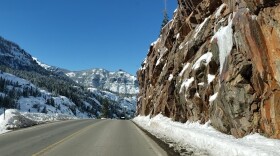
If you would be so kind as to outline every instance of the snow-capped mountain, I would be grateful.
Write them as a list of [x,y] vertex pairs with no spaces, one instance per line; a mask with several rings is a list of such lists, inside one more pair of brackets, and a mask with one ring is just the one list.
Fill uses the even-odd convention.
[[[3,75],[0,75],[0,80],[4,82],[6,86],[0,86],[0,108],[16,108],[22,111],[53,113],[60,113],[78,116],[79,117],[100,117],[105,104],[110,105],[105,109],[109,109],[109,113],[106,117],[117,118],[124,114],[129,117],[134,115],[136,107],[136,95],[138,91],[138,84],[135,76],[133,76],[123,71],[111,72],[101,69],[95,69],[87,71],[76,72],[72,72],[68,70],[53,66],[43,63],[23,50],[16,44],[0,37],[0,71]],[[20,84],[19,82],[25,82],[24,84]]]
[[93,69],[89,70],[79,71],[74,72],[70,72],[66,73],[67,76],[71,78],[78,83],[91,88],[95,88],[108,91],[119,94],[125,94],[134,95],[138,93],[138,82],[136,77],[122,70],[117,71],[115,72],[111,72],[104,69]]
[[131,75],[125,71],[121,70],[115,72],[111,72],[104,69],[96,68],[97,69],[85,70],[81,71],[69,72],[65,73],[68,77],[72,79],[79,84],[84,86],[88,88],[88,90],[97,95],[104,97],[108,99],[119,106],[123,111],[127,112],[130,116],[134,115],[136,108],[136,96],[138,93],[138,82],[135,76]]
[[[107,70],[98,68],[89,70],[77,71],[73,72],[68,70],[53,66],[48,65],[39,61],[37,58],[33,58],[38,64],[47,70],[57,73],[62,74],[67,76],[79,84],[86,87],[88,90],[96,95],[104,98],[110,101],[119,107],[119,111],[125,111],[128,116],[133,116],[135,112],[136,108],[136,95],[138,92],[138,82],[135,76],[129,74],[122,70],[117,71],[115,72],[111,72]],[[111,117],[116,117],[116,114],[114,115]]]

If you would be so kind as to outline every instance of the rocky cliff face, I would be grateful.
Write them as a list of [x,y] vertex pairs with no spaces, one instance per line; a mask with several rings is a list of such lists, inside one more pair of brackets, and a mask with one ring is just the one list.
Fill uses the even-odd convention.
[[174,14],[173,19],[162,29],[160,37],[150,47],[147,57],[138,73],[140,91],[137,108],[138,114],[145,115],[151,114],[155,115],[161,113],[178,121],[199,121],[203,123],[210,120],[212,125],[220,131],[238,137],[242,137],[252,132],[258,132],[272,138],[280,138],[280,5],[278,0],[178,0],[178,7]]

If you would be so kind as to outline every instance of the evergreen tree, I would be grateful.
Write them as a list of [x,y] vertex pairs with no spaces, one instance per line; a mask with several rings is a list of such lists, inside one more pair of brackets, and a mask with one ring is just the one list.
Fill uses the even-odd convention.
[[166,10],[164,10],[163,16],[163,20],[161,26],[162,29],[169,21],[169,18]]
[[107,99],[103,99],[102,102],[102,117],[108,118],[110,109],[110,105],[108,100]]
[[166,1],[168,0],[164,0],[164,8],[165,6],[163,13],[163,20],[161,26],[162,29],[169,21],[169,18],[167,12],[167,5]]
[[46,115],[47,111],[46,106],[44,106],[43,111],[42,109],[41,113],[45,113]]

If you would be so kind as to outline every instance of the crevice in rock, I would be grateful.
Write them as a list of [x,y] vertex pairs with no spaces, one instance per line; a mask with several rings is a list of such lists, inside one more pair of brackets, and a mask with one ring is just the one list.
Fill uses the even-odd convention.
[[240,72],[241,76],[247,81],[250,82],[252,77],[252,64],[250,64],[243,66],[243,67]]
[[277,5],[279,2],[280,4],[280,1],[278,0],[268,0],[265,2],[263,3],[265,4],[257,6],[257,8],[254,12],[254,14],[259,15],[260,12],[265,8],[269,7],[273,7]]

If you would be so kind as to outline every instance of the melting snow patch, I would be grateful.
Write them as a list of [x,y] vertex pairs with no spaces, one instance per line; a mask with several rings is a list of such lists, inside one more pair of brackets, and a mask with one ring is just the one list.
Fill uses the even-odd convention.
[[183,49],[184,46],[188,45],[188,42],[187,42],[183,45],[184,42],[180,44],[179,48],[180,50]]
[[224,63],[226,58],[230,53],[232,49],[233,45],[232,36],[233,38],[232,21],[230,18],[232,16],[229,16],[229,22],[227,26],[223,27],[222,27],[217,31],[213,37],[212,37],[211,41],[212,43],[215,38],[217,41],[217,43],[219,48],[219,52],[220,68],[220,75],[222,72]]
[[185,65],[184,66],[182,70],[179,74],[180,77],[182,77],[186,69],[189,67],[190,63],[188,63]]
[[160,64],[162,56],[160,56],[156,63],[156,67],[157,66]]
[[215,18],[218,18],[221,14],[221,12],[224,8],[225,7],[227,6],[224,2],[218,9],[216,13],[215,14]]
[[209,97],[209,102],[212,103],[215,99],[216,101],[217,95],[218,97],[218,92],[213,95]]
[[167,64],[165,62],[163,69],[164,70],[166,68]]
[[183,91],[184,87],[186,91],[193,82],[194,81],[194,77],[191,78],[186,80],[181,84],[181,87],[179,93],[180,93]]
[[147,66],[147,58],[145,58],[143,62],[141,68],[140,66],[140,70],[145,70]]
[[151,42],[151,46],[153,46],[159,42],[160,40],[160,38],[157,39],[157,40],[152,43]]
[[204,86],[204,82],[201,82],[197,84],[200,86]]
[[209,84],[215,79],[215,75],[208,74],[208,79],[207,77],[208,83]]
[[169,81],[171,81],[173,79],[173,75],[171,74],[170,73],[168,80]]
[[193,69],[195,70],[199,68],[202,62],[204,65],[208,65],[211,60],[212,56],[213,56],[211,52],[207,52],[207,53],[201,56],[195,63],[192,68]]
[[176,40],[177,39],[180,37],[180,33],[179,32],[176,36]]
[[160,54],[160,55],[156,63],[156,66],[158,66],[162,60],[163,55],[169,50],[165,47],[161,49],[158,49],[158,51]]
[[239,139],[234,138],[233,136],[224,134],[214,129],[210,124],[210,121],[203,125],[196,122],[192,123],[192,122],[181,123],[172,121],[173,120],[164,116],[160,114],[150,119],[150,116],[138,116],[133,119],[134,122],[148,131],[152,134],[159,138],[173,143],[174,147],[175,146],[185,147],[185,149],[190,149],[187,147],[194,147],[193,155],[198,155],[233,156],[280,156],[280,140],[266,138],[258,134],[252,134]]
[[205,18],[203,22],[195,29],[195,33],[194,38],[196,38],[198,34],[201,30],[209,18],[208,16],[207,18]]

